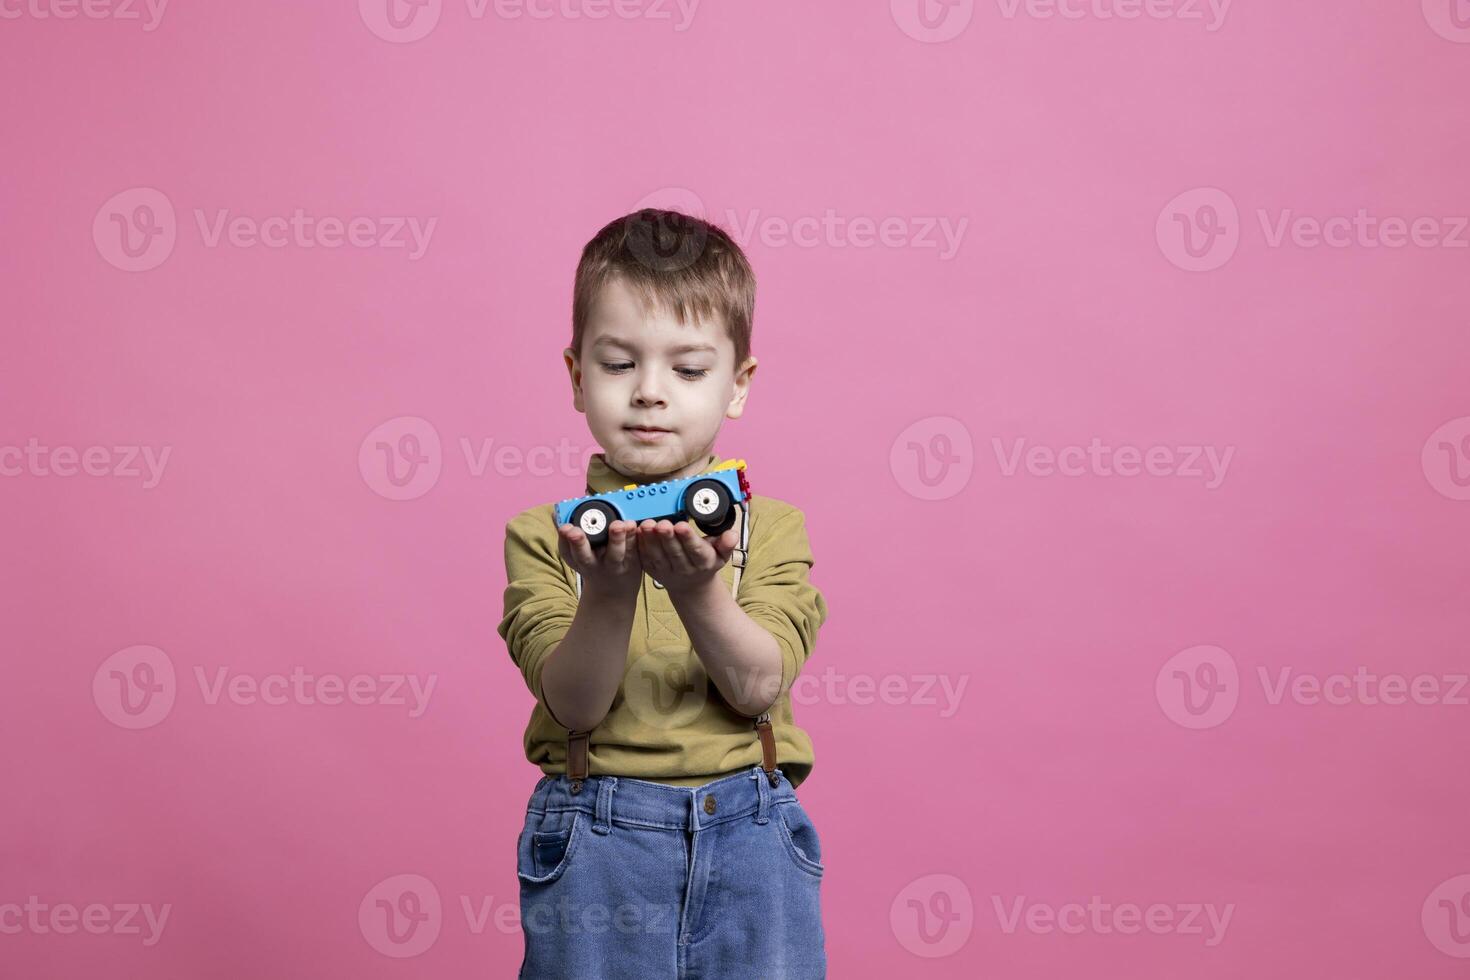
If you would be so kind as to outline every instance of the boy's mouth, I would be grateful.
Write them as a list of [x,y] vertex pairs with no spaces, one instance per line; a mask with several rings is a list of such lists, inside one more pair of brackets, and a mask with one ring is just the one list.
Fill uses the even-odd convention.
[[625,430],[632,433],[634,437],[642,441],[656,441],[670,434],[670,430],[649,426],[624,426]]

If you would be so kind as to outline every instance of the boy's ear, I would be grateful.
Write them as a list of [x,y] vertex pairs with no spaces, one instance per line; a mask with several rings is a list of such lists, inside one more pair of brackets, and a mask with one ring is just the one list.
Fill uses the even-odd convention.
[[565,362],[568,369],[574,396],[574,407],[578,412],[585,413],[582,386],[582,374],[579,357],[573,348],[567,347],[563,353]]
[[734,380],[734,393],[726,413],[727,419],[738,419],[742,414],[749,393],[750,383],[758,363],[755,357],[751,356],[737,369]]

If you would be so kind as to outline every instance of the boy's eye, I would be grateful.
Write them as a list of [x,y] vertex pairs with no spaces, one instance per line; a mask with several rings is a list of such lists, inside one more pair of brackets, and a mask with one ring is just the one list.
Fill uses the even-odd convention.
[[[709,375],[709,369],[699,368],[677,368],[677,372],[687,380],[697,380]],[[619,374],[634,367],[631,362],[601,362],[602,367],[610,373]]]

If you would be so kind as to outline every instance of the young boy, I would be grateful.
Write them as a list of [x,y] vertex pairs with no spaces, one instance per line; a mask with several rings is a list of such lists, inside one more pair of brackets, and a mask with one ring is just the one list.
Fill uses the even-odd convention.
[[[823,868],[817,831],[793,791],[813,768],[812,741],[794,722],[788,690],[812,651],[828,607],[807,576],[813,561],[801,510],[775,498],[753,494],[729,530],[709,536],[691,522],[611,522],[607,543],[594,549],[580,528],[554,524],[551,503],[529,508],[506,524],[504,615],[498,629],[536,701],[524,738],[527,757],[545,773],[532,791],[516,854],[526,952],[519,976],[536,980],[675,980],[813,980],[827,973],[819,895]],[[586,495],[699,474],[722,462],[712,449],[724,419],[742,416],[757,362],[749,353],[756,282],[746,258],[725,232],[699,219],[669,211],[644,210],[609,223],[585,246],[575,275],[572,343],[564,352],[575,404],[602,450],[587,464]]]

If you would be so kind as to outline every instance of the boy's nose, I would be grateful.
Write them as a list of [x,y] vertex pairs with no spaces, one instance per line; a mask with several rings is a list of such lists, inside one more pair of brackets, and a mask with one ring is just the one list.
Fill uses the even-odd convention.
[[663,396],[660,388],[650,380],[646,379],[640,382],[635,392],[635,403],[641,406],[659,405],[663,404]]

